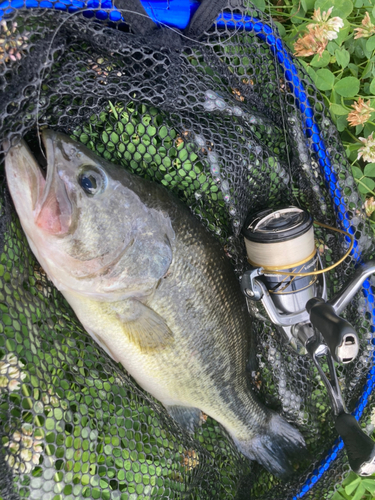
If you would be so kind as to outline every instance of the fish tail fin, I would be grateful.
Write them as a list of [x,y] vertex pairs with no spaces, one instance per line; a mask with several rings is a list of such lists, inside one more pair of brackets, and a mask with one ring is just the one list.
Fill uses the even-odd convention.
[[249,458],[258,462],[274,475],[285,478],[294,472],[294,464],[301,463],[303,458],[307,458],[308,454],[304,439],[298,430],[293,427],[280,416],[272,412],[272,415],[264,429],[249,440],[239,440],[233,437],[235,443],[240,451]]

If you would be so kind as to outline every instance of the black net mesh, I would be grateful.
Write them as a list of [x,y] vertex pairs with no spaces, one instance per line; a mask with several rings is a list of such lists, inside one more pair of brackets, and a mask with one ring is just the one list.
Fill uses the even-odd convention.
[[[117,165],[166,186],[177,194],[223,244],[238,276],[247,268],[240,230],[249,211],[288,202],[308,209],[316,219],[334,226],[345,211],[363,259],[371,257],[373,245],[343,148],[321,97],[302,68],[297,68],[332,162],[328,185],[311,147],[313,139],[304,139],[301,111],[269,44],[253,32],[215,26],[197,42],[165,28],[146,37],[132,33],[124,23],[99,22],[93,17],[40,8],[13,10],[7,7],[0,25],[0,138],[15,143],[24,136],[32,148],[36,144],[39,130],[46,127],[66,133]],[[148,395],[98,347],[82,328],[68,304],[48,279],[30,251],[4,185],[1,198],[0,333],[0,491],[4,499],[74,500],[79,498],[128,500],[157,498],[222,499],[287,499],[295,497],[337,439],[326,391],[311,361],[289,349],[269,323],[256,319],[258,371],[251,382],[260,399],[299,428],[308,444],[310,460],[286,483],[268,474],[261,466],[242,457],[222,427],[209,417],[193,437],[182,432],[157,401]],[[371,303],[360,292],[344,314],[357,329],[362,345],[356,362],[338,369],[341,387],[350,412],[355,407],[371,366],[373,346]],[[343,450],[305,498],[328,498],[349,468]],[[328,265],[342,256],[347,246],[341,236],[319,227],[315,233],[324,264]],[[349,257],[326,277],[331,296],[354,270],[354,257]],[[273,22],[251,7],[231,7],[230,2],[224,12],[239,16],[254,16],[271,27]],[[362,424],[369,422],[369,409]]]

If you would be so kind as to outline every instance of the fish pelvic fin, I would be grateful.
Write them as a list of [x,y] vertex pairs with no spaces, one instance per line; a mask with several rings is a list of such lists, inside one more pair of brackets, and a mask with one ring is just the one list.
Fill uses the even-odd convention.
[[126,301],[123,311],[117,313],[117,317],[121,321],[123,331],[130,341],[137,345],[141,352],[146,353],[165,348],[174,342],[174,337],[172,332],[163,318],[150,308],[137,300]]
[[202,424],[204,420],[202,412],[200,409],[193,407],[188,407],[176,405],[171,405],[169,406],[165,405],[165,407],[172,418],[184,429],[190,433],[194,433],[197,427]]
[[246,456],[252,460],[256,461],[265,467],[271,474],[284,479],[291,475],[295,471],[295,466],[302,463],[308,457],[308,453],[304,439],[298,430],[293,427],[279,415],[273,413],[267,425],[252,438],[248,440],[239,440],[232,436],[235,443],[239,450]]

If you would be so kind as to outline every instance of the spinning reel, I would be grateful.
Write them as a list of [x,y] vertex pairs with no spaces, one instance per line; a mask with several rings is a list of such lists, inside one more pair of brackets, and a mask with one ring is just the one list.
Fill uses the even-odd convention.
[[[326,387],[335,417],[335,426],[345,444],[350,465],[354,472],[365,477],[375,473],[375,443],[361,429],[354,416],[347,413],[340,389],[334,362],[345,364],[352,362],[357,356],[359,349],[359,339],[352,325],[339,315],[352,299],[366,279],[375,272],[375,261],[371,261],[359,267],[351,278],[334,297],[327,300],[327,290],[324,272],[332,268],[323,269],[319,253],[315,247],[313,221],[309,213],[293,205],[280,208],[262,210],[248,217],[243,230],[248,258],[252,267],[242,275],[241,288],[247,300],[250,313],[259,319],[271,321],[287,343],[293,347],[299,354],[308,354],[312,359]],[[322,368],[323,358],[329,367],[329,379]],[[336,265],[346,257],[351,250],[352,244],[347,253]],[[265,314],[260,309],[262,303]],[[335,229],[349,237],[345,232]]]

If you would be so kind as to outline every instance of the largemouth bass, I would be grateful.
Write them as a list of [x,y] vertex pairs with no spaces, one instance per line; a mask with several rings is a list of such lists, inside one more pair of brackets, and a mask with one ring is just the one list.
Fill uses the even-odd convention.
[[180,201],[163,187],[133,175],[96,156],[93,152],[60,133],[44,130],[42,135],[47,157],[47,174],[45,179],[25,141],[10,149],[5,160],[7,180],[14,204],[32,251],[50,278],[72,307],[85,329],[116,362],[120,362],[141,386],[161,402],[173,418],[188,431],[193,432],[200,420],[202,411],[224,426],[241,452],[250,459],[256,460],[274,474],[281,476],[292,471],[294,457],[304,450],[305,444],[299,432],[278,415],[261,404],[248,387],[246,375],[246,358],[250,324],[245,302],[232,269],[220,245]]

